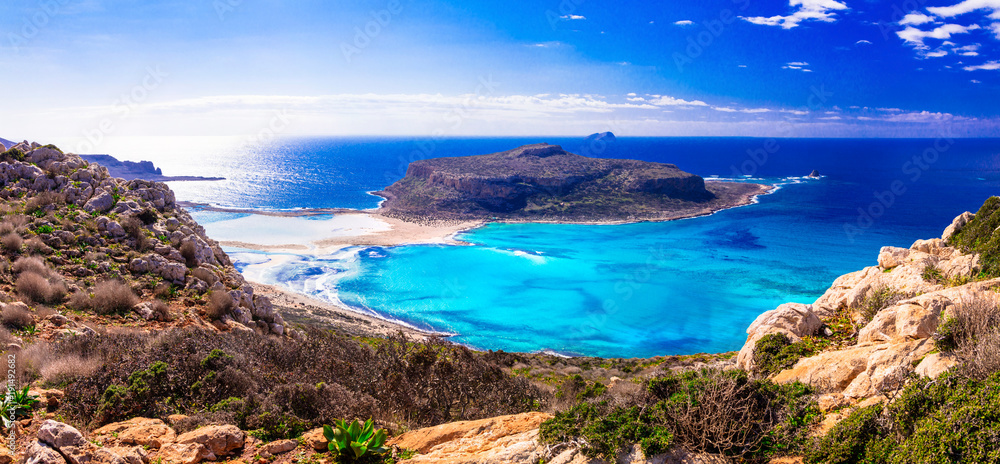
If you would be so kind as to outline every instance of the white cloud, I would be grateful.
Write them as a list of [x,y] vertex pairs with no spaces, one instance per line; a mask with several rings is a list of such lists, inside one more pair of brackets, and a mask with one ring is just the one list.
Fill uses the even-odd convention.
[[753,24],[773,26],[780,26],[785,29],[790,29],[796,27],[801,23],[807,21],[836,22],[835,12],[849,9],[846,4],[835,0],[789,0],[790,5],[794,10],[790,15],[784,16],[779,15],[768,17],[739,17]]
[[712,109],[718,111],[723,112],[734,113],[739,111],[737,110],[732,108],[726,107],[712,107]]
[[584,20],[587,18],[584,16],[580,15],[576,15],[568,14],[570,15],[566,15],[560,16],[561,19],[566,20]]
[[979,84],[982,82],[980,81],[975,79],[971,79],[973,80],[970,80],[970,82],[975,84]]
[[831,116],[829,117],[825,117],[817,118],[820,120],[839,120],[843,119],[839,116]]
[[994,60],[995,61],[990,61],[980,65],[966,66],[962,68],[967,71],[988,70],[996,70],[1000,69],[1000,61]]
[[743,68],[747,68],[747,65],[743,64],[739,64],[738,67]]
[[695,23],[693,21],[689,20],[680,20],[673,23],[674,25],[683,26],[687,26],[692,25]]
[[899,37],[908,43],[919,48],[926,48],[924,40],[930,38],[943,40],[950,39],[952,35],[969,33],[970,31],[980,29],[979,25],[974,24],[967,26],[956,24],[945,24],[928,31],[921,30],[911,26],[896,32]]
[[659,106],[695,106],[706,107],[709,105],[703,101],[697,100],[689,101],[669,96],[653,96],[653,99],[649,99],[649,103]]
[[857,45],[872,45],[872,42],[871,42],[867,40],[859,40],[854,44]]
[[902,25],[911,25],[915,26],[936,21],[932,17],[925,15],[921,13],[909,13],[897,24]]
[[782,69],[786,69],[799,70],[803,72],[812,72],[811,70],[806,68],[810,65],[808,62],[788,62],[786,65],[782,66]]
[[968,13],[979,10],[990,10],[993,12],[988,16],[992,19],[1000,19],[1000,0],[965,0],[955,5],[942,7],[927,7],[928,11],[940,17],[952,17]]

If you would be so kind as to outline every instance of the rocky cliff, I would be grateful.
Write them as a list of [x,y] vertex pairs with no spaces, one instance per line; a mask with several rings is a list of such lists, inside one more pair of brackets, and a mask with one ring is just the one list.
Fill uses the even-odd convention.
[[948,245],[949,241],[975,216],[964,212],[945,230],[941,238],[918,240],[909,248],[883,247],[879,253],[876,265],[839,277],[823,295],[811,304],[788,303],[759,316],[747,330],[748,338],[737,358],[737,367],[751,371],[761,371],[762,339],[779,333],[789,342],[817,346],[810,355],[786,364],[771,377],[781,383],[800,381],[818,388],[823,394],[819,402],[825,410],[865,400],[890,396],[903,387],[911,374],[935,377],[956,364],[954,356],[939,352],[934,338],[940,325],[963,307],[974,304],[995,307],[1000,303],[1000,280],[980,273],[980,256]]
[[569,153],[556,145],[536,144],[488,155],[420,160],[411,163],[405,177],[377,194],[387,198],[382,207],[388,214],[421,219],[529,219],[583,221],[646,219],[666,219],[700,214],[748,202],[750,197],[766,192],[767,188],[754,184],[707,183],[700,177],[680,170],[675,165],[631,160],[591,158]]
[[[106,168],[54,147],[24,142],[9,148],[0,155],[0,198],[4,214],[0,232],[3,236],[3,258],[14,263],[14,275],[0,279],[7,280],[1,300],[10,301],[15,293],[31,299],[31,294],[21,286],[30,281],[16,263],[33,259],[40,261],[36,274],[48,279],[50,295],[34,295],[36,302],[85,307],[95,298],[93,291],[102,282],[114,280],[131,286],[137,300],[133,311],[149,323],[198,324],[211,323],[223,330],[253,330],[281,335],[285,332],[281,315],[275,312],[267,298],[254,295],[253,289],[232,265],[227,255],[183,209],[176,206],[173,192],[165,184],[140,180],[126,180],[111,176]],[[172,305],[173,321],[166,321],[163,312],[150,310],[157,297],[165,295]],[[84,311],[80,325],[97,316]],[[209,296],[216,301],[211,306]]]

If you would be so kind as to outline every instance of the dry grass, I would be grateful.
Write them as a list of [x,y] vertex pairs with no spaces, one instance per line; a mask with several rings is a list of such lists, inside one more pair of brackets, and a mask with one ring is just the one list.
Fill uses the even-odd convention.
[[179,250],[180,254],[184,257],[186,261],[186,265],[190,268],[197,266],[196,254],[197,248],[193,241],[185,241],[180,245]]
[[52,191],[44,191],[28,199],[25,204],[25,213],[32,213],[41,210],[51,210],[50,206],[54,207],[65,203],[65,195]]
[[206,282],[210,287],[220,280],[215,274],[215,273],[207,269],[200,267],[198,267],[191,270],[191,275],[194,277]]
[[43,276],[32,271],[21,273],[16,282],[15,286],[19,294],[32,302],[50,304],[60,303],[65,297],[67,290],[65,285],[60,278],[55,278],[50,280]]
[[12,268],[15,273],[32,272],[47,277],[53,272],[42,260],[36,257],[22,257],[15,261]]
[[129,311],[138,301],[137,297],[129,286],[122,282],[117,280],[109,280],[98,283],[93,290],[93,296],[89,302],[90,309],[97,313],[102,315],[119,314]]
[[0,321],[5,326],[12,329],[22,329],[26,327],[35,325],[35,319],[33,314],[22,305],[9,304],[4,306],[2,312],[0,312]]
[[20,359],[24,375],[29,379],[41,378],[45,384],[52,386],[60,386],[78,379],[93,375],[101,366],[100,359],[93,357],[85,357],[78,353],[59,353],[48,342],[38,342],[24,348],[20,355]]
[[0,237],[0,245],[6,250],[10,252],[19,252],[23,244],[23,240],[21,236],[13,232],[9,232]]
[[979,380],[984,380],[992,374],[1000,370],[1000,308],[984,298],[968,301],[963,301],[958,304],[952,314],[939,325],[936,335],[937,344],[941,351],[956,355],[960,361],[960,371],[966,376]]
[[236,305],[232,297],[228,292],[222,291],[214,291],[209,294],[208,302],[208,306],[206,310],[206,316],[212,320],[216,320],[220,319],[234,309]]
[[170,308],[167,304],[159,300],[155,300],[150,303],[150,308],[153,312],[155,316],[155,320],[162,322],[169,322],[174,320],[174,315]]

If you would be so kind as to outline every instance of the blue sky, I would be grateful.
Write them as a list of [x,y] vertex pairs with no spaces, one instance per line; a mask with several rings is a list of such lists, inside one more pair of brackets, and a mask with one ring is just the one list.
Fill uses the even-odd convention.
[[4,108],[0,115],[0,136],[24,138],[89,137],[97,146],[108,138],[143,135],[244,135],[269,131],[284,135],[575,135],[607,130],[623,135],[879,136],[1000,136],[1000,0],[911,0],[899,1],[835,0],[660,2],[575,0],[480,2],[384,0],[350,2],[250,0],[146,1],[104,0],[10,0],[0,5],[0,82]]

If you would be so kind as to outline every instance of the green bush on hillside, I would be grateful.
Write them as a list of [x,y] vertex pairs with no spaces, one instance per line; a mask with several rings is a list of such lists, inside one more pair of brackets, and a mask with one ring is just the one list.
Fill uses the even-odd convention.
[[1000,197],[993,196],[987,199],[973,218],[958,232],[949,239],[948,244],[959,249],[965,253],[976,253],[980,255],[979,262],[983,275],[990,277],[1000,276],[1000,234],[997,230],[1000,225]]
[[802,342],[793,343],[784,333],[772,333],[761,337],[755,344],[754,364],[756,369],[764,375],[770,375],[792,367],[802,358],[812,355],[814,351],[806,344]]
[[950,371],[935,379],[913,378],[899,398],[889,405],[877,405],[857,410],[838,424],[806,452],[805,463],[826,464],[865,462],[873,464],[899,464],[917,462],[950,462],[975,463],[1000,462],[1000,373],[995,373],[983,381],[967,378]]
[[795,452],[805,444],[807,427],[821,415],[811,399],[811,389],[801,384],[778,385],[769,381],[752,379],[745,371],[706,369],[656,377],[647,382],[645,394],[631,402],[603,399],[581,402],[541,425],[540,437],[546,443],[582,442],[584,454],[613,461],[634,444],[638,444],[647,456],[660,454],[677,445],[695,451],[721,454],[733,457],[752,460]]

